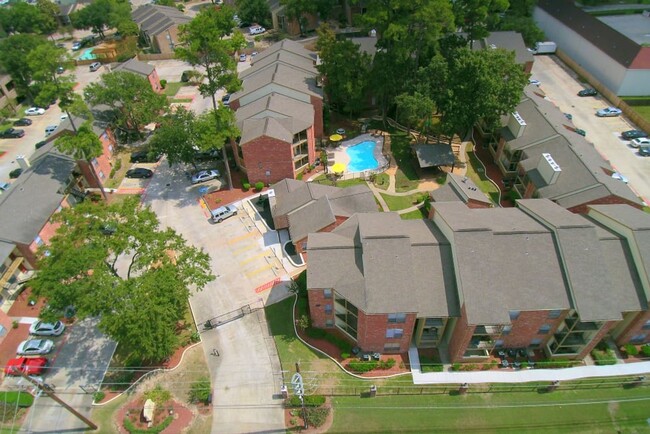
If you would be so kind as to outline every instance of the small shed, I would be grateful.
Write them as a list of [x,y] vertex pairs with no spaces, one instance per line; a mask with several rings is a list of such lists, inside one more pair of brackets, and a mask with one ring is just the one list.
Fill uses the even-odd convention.
[[438,143],[436,144],[417,144],[412,146],[418,160],[420,168],[425,168],[441,166],[452,166],[452,170],[455,162],[455,157],[450,144]]

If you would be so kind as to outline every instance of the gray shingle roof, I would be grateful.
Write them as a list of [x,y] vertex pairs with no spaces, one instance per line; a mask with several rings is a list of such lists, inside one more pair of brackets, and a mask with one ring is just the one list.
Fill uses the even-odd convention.
[[146,4],[139,7],[132,13],[132,19],[140,28],[144,32],[151,36],[155,36],[167,30],[175,25],[185,24],[192,20],[180,11],[174,7],[163,6],[159,5]]
[[299,208],[288,214],[289,228],[288,228],[291,239],[294,242],[304,239],[309,233],[316,232],[334,223],[336,219],[329,201],[327,198],[323,196],[303,207]]
[[13,251],[15,247],[15,245],[11,242],[4,241],[0,240],[0,263],[4,263],[4,262],[10,255]]
[[240,73],[240,78],[244,79],[276,63],[284,64],[290,67],[299,69],[310,74],[316,74],[318,73],[314,65],[314,61],[312,59],[295,53],[282,50],[278,50],[260,58],[259,55],[253,58],[252,67]]
[[455,157],[452,150],[451,145],[443,143],[438,143],[436,144],[423,144],[413,145],[412,147],[415,151],[420,167],[425,168],[436,166],[443,166],[441,165],[449,166],[453,164],[455,160]]
[[120,64],[113,68],[113,71],[125,71],[130,72],[141,75],[147,77],[154,71],[155,67],[145,62],[141,62],[136,57]]
[[0,196],[0,239],[25,244],[31,244],[53,213],[57,210],[65,196],[63,190],[67,185],[70,175],[77,163],[71,158],[49,148],[50,151],[32,160],[32,166],[22,173],[7,192]]
[[516,208],[470,209],[458,202],[432,203],[435,209],[434,220],[439,226],[446,227],[442,232],[452,237],[458,287],[463,299],[469,323],[477,325],[509,324],[509,310],[540,310],[567,309],[571,307],[564,280],[562,267],[556,253],[552,232]]
[[[275,85],[264,93],[258,96],[261,97],[272,92],[281,93],[291,95],[291,93],[296,91],[307,96],[315,96],[322,99],[322,90],[316,86],[316,74],[309,73],[286,64],[280,63],[275,63],[248,75],[243,80],[242,85],[242,89],[231,96],[231,100],[241,99],[253,93],[258,94],[257,91],[271,84]],[[306,96],[305,101],[310,100]]]
[[451,261],[451,252],[448,242],[436,227],[428,220],[401,220],[396,213],[364,213],[355,215],[330,233],[309,234],[308,245],[309,262],[307,281],[309,288],[331,288],[366,313],[416,312],[420,316],[448,317],[460,316]]
[[463,199],[450,184],[446,184],[436,189],[430,193],[431,200],[435,202],[463,201]]
[[520,33],[512,31],[500,31],[496,32],[492,32],[488,37],[479,41],[475,41],[473,48],[475,49],[484,49],[492,46],[510,51],[514,51],[515,55],[515,61],[519,64],[524,64],[528,62],[533,62],[534,58],[531,52],[529,52]]
[[283,40],[271,45],[256,56],[254,65],[255,65],[267,57],[279,51],[284,51],[301,57],[311,61],[313,66],[316,59],[316,53],[306,49],[303,44],[289,39],[283,39]]
[[469,177],[456,175],[452,173],[447,173],[447,186],[448,184],[465,203],[469,199],[478,202],[482,202],[486,204],[493,204],[490,200],[476,185]]

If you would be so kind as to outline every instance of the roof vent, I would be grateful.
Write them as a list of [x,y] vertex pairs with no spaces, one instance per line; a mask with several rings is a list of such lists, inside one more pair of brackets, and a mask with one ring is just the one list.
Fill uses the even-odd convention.
[[508,128],[515,138],[518,138],[522,136],[525,130],[526,124],[525,120],[522,118],[518,112],[513,112],[510,116],[507,125]]
[[559,165],[557,164],[549,153],[543,153],[540,158],[537,168],[540,174],[545,181],[548,186],[555,183],[560,175],[561,169]]
[[16,157],[16,161],[23,170],[23,171],[28,169],[31,165],[29,160],[28,159],[25,155],[19,155]]

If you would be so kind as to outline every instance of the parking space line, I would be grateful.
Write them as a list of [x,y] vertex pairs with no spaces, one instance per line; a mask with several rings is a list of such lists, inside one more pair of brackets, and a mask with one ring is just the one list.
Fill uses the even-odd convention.
[[258,247],[256,243],[250,243],[252,244],[248,244],[243,247],[236,249],[238,250],[233,250],[232,253],[235,256],[241,255],[240,254]]
[[252,277],[265,271],[273,268],[275,266],[272,264],[268,264],[261,267],[251,271],[245,273],[248,278]]
[[246,259],[242,261],[239,261],[240,265],[244,265],[256,260],[260,258],[265,256],[268,253],[265,251],[263,251]]
[[237,243],[253,236],[255,236],[255,232],[249,232],[247,233],[242,235],[228,240],[227,244],[231,245]]

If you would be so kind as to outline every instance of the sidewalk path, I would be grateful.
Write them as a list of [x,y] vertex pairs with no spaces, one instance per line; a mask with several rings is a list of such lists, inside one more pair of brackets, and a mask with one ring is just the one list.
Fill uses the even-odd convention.
[[540,381],[563,381],[597,377],[608,377],[630,375],[650,374],[650,362],[642,362],[601,366],[585,366],[557,369],[532,369],[492,371],[460,372],[444,372],[422,373],[420,367],[417,349],[413,347],[409,351],[409,357],[414,384],[418,385],[427,384],[458,384],[467,383],[471,384],[488,383],[520,383]]

